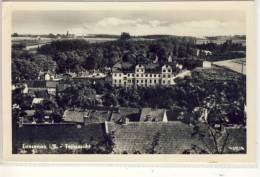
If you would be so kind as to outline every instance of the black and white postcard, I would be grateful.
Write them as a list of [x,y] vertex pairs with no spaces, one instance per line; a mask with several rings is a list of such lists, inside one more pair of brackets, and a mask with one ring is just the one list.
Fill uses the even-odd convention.
[[44,161],[54,160],[89,161],[117,161],[132,162],[143,161],[176,162],[253,162],[255,158],[255,89],[254,85],[255,75],[254,16],[252,2],[207,2],[153,2],[69,3],[6,3],[4,7],[4,43],[3,47],[4,99],[3,121],[4,137],[4,155],[6,159],[22,161],[26,159]]

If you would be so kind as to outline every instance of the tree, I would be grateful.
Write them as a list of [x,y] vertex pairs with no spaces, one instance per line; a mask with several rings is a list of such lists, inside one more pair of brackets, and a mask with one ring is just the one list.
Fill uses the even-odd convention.
[[106,94],[102,97],[103,101],[103,105],[106,106],[117,106],[118,102],[116,98],[113,94],[109,93]]
[[19,35],[19,34],[15,32],[15,33],[12,34],[12,37],[18,37]]
[[130,34],[126,32],[122,32],[120,37],[121,38],[119,39],[124,41],[125,40],[129,40],[131,38]]
[[44,55],[38,54],[40,55],[35,55],[32,57],[32,61],[35,62],[35,63],[41,71],[53,71],[53,73],[56,69],[56,62],[54,61],[53,60],[51,56]]
[[[14,74],[13,78],[16,80],[33,80],[37,79],[40,69],[35,62],[30,61],[28,60],[18,59],[14,59],[12,64],[14,65],[12,69],[14,69],[13,74]],[[18,72],[21,75],[17,76]]]
[[47,37],[52,38],[56,38],[56,35],[55,35],[51,33],[47,35],[49,36]]
[[43,106],[39,104],[39,106],[38,104],[35,108],[34,118],[35,117],[39,123],[42,123],[44,120],[45,114]]
[[62,116],[60,112],[58,111],[54,111],[56,112],[53,112],[50,116],[56,124],[57,123],[58,123],[62,121]]

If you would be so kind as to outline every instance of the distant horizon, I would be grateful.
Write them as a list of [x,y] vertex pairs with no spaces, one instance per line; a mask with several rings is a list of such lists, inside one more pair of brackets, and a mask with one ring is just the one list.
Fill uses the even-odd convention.
[[72,34],[82,35],[85,34],[102,34],[119,35],[123,32],[128,32],[133,36],[154,35],[152,34],[161,35],[168,34],[168,35],[200,37],[209,36],[236,35],[246,35],[246,20],[244,12],[236,10],[193,10],[189,11],[185,10],[173,11],[170,10],[166,11],[147,11],[143,10],[135,11],[122,11],[117,11],[40,11],[15,11],[12,15],[12,33],[16,32],[19,34],[27,33],[36,35],[49,33],[58,34],[63,34],[68,31]]
[[[193,37],[197,38],[204,37],[220,37],[237,36],[246,36],[246,34],[241,34],[219,35],[203,36],[190,36],[182,35],[166,34],[152,34],[136,35],[131,35],[131,33],[129,33],[131,37],[135,37],[148,36],[157,36],[155,35],[162,36],[171,36],[188,37]],[[51,33],[53,32],[47,33],[36,33],[32,34],[28,33],[22,33],[14,32],[10,35],[12,35],[16,33],[19,35],[23,35],[27,36],[26,35],[40,36],[51,35],[49,34],[58,35],[66,35],[66,33]],[[68,33],[71,35],[82,36],[99,35],[105,35],[116,36],[120,37],[121,33],[119,34],[100,33],[92,33],[82,34]]]

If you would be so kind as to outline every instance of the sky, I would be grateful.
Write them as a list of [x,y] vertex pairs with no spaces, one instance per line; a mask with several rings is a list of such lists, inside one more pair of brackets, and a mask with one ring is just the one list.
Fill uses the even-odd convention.
[[13,12],[12,29],[12,33],[16,32],[19,34],[47,34],[51,33],[56,34],[64,34],[67,32],[80,35],[93,34],[121,34],[121,32],[128,32],[132,35],[168,34],[170,35],[191,36],[195,36],[199,37],[205,36],[228,35],[242,35],[246,33],[246,24],[245,15],[240,11],[193,11],[164,11],[159,10],[155,11],[17,11]]

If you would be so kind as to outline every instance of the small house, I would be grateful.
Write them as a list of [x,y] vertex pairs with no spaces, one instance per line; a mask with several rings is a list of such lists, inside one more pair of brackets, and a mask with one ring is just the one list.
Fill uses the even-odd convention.
[[166,111],[165,109],[149,108],[143,108],[141,112],[140,119],[141,122],[168,122],[168,120],[167,116]]

